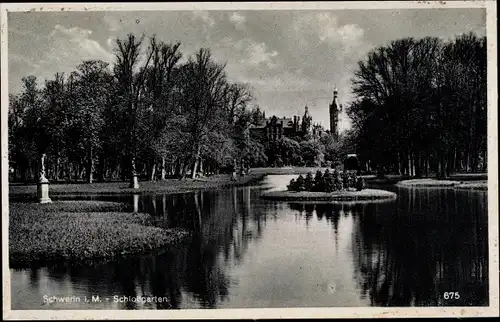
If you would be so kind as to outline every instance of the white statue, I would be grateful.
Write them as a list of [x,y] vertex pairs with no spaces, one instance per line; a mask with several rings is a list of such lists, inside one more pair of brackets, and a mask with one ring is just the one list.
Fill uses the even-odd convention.
[[45,166],[44,161],[46,156],[45,152],[41,157],[41,162],[40,166],[39,181],[42,182],[46,182],[48,181],[46,177],[45,176]]

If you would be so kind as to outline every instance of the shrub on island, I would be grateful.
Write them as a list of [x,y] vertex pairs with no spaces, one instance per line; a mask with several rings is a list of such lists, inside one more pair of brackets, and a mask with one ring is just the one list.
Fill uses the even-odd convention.
[[305,178],[301,174],[296,180],[292,179],[287,187],[289,191],[301,191],[324,192],[331,192],[351,190],[362,191],[365,187],[365,182],[363,177],[359,177],[354,173],[339,172],[335,168],[332,173],[327,168],[323,174],[319,169],[315,174],[314,179],[311,172],[308,173]]

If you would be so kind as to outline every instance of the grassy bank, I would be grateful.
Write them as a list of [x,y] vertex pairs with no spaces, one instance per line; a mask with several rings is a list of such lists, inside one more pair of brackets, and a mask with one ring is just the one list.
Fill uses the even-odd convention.
[[[436,185],[439,185],[438,181],[453,181],[461,183],[464,182],[472,182],[485,181],[489,178],[486,173],[457,173],[449,176],[446,180],[442,180],[434,178],[435,177],[421,178],[411,177],[399,175],[390,174],[380,178],[374,175],[367,175],[363,176],[367,183],[382,184],[396,184],[403,181],[412,181],[417,184],[418,180],[434,180]],[[442,182],[443,186],[450,186],[446,182]],[[423,182],[419,184],[423,186]]]
[[[326,168],[302,167],[291,167],[273,168],[253,168],[250,174],[244,177],[240,177],[235,181],[231,181],[229,175],[214,175],[206,177],[194,179],[169,179],[155,182],[149,181],[140,181],[140,189],[131,189],[128,182],[110,182],[86,184],[87,183],[50,184],[50,196],[65,195],[113,194],[132,194],[171,193],[186,192],[195,190],[212,189],[233,186],[249,185],[257,182],[262,179],[265,175],[283,175],[300,174],[304,175],[310,172],[315,174],[318,169],[325,170]],[[36,184],[27,185],[17,184],[9,184],[9,196],[33,201],[36,197]],[[378,178],[374,175],[362,175],[365,179],[366,183],[381,184],[394,184],[410,178],[397,175],[388,175],[383,178]],[[487,180],[487,174],[483,173],[467,173],[463,174],[455,174],[449,177],[449,181],[466,182],[472,182],[482,180]],[[420,180],[433,180],[431,179],[417,179]]]
[[252,174],[273,175],[287,175],[298,174],[296,175],[302,174],[304,175],[310,172],[314,174],[319,170],[323,172],[328,168],[316,167],[275,167],[277,168],[269,167],[265,167],[261,168],[252,168]]
[[398,186],[411,187],[452,187],[461,183],[459,181],[445,180],[440,180],[427,178],[425,179],[418,179],[404,180],[397,183]]
[[149,215],[145,214],[119,212],[124,210],[126,206],[119,203],[88,201],[67,201],[48,204],[24,203],[9,203],[9,258],[11,267],[25,266],[48,261],[57,261],[82,262],[92,260],[106,260],[136,255],[153,251],[180,241],[189,234],[185,231],[164,229],[148,226]]
[[[238,178],[236,181],[231,181],[229,175],[215,175],[207,177],[194,179],[168,179],[160,181],[140,181],[140,189],[135,189],[129,188],[129,182],[114,182],[94,183],[90,184],[84,183],[62,184],[50,184],[50,190],[49,194],[52,196],[63,195],[78,195],[101,194],[133,194],[168,193],[185,192],[203,189],[211,189],[232,186],[247,185],[259,181],[266,173],[252,173],[246,176]],[[37,184],[29,185],[9,185],[9,196],[34,199],[36,196]]]
[[437,187],[452,187],[456,189],[460,189],[481,190],[485,191],[488,190],[488,186],[487,181],[460,181],[448,180],[426,179],[413,179],[411,180],[404,180],[397,183],[398,186],[407,187],[414,187],[421,188],[430,187],[428,188]]
[[488,189],[488,183],[485,181],[481,182],[473,182],[461,183],[453,187],[456,189],[460,189],[475,190],[487,191]]

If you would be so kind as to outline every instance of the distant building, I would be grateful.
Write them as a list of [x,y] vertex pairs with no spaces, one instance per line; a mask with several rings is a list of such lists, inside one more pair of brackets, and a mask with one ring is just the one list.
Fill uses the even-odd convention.
[[318,124],[313,124],[312,118],[309,113],[307,105],[305,107],[305,111],[301,122],[301,117],[296,115],[291,118],[283,117],[280,118],[274,115],[271,117],[263,119],[260,124],[250,126],[250,133],[254,136],[262,138],[267,143],[273,142],[285,137],[289,138],[298,137],[302,137],[309,135],[316,137],[323,135],[325,132],[323,128]]
[[[310,136],[314,138],[317,138],[328,133],[321,125],[313,123],[312,117],[309,112],[307,104],[304,109],[304,114],[302,117],[302,122],[300,116],[295,115],[291,118],[283,117],[280,118],[274,115],[268,118],[264,118],[260,124],[250,126],[250,132],[253,136],[260,137],[268,143],[276,141],[283,137],[287,137],[289,138]],[[335,89],[332,103],[329,105],[330,121],[330,132],[337,138],[339,133],[339,128],[338,124],[339,120],[339,114],[342,109],[342,105],[338,103],[337,97],[338,93],[337,89]]]

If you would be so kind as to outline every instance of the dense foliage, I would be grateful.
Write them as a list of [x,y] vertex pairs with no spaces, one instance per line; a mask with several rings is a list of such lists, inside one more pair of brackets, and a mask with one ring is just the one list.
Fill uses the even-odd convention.
[[485,171],[487,166],[487,101],[486,66],[487,58],[486,37],[480,38],[473,34],[466,34],[447,42],[431,37],[420,39],[407,38],[394,41],[369,53],[367,59],[361,62],[353,80],[353,89],[356,99],[348,110],[353,126],[352,136],[356,144],[358,153],[363,162],[371,161],[372,166],[381,172],[385,171],[411,176],[427,176],[433,173],[440,177],[444,177],[455,171]]
[[446,43],[438,38],[400,39],[370,52],[366,60],[361,62],[353,80],[354,101],[347,109],[353,128],[336,139],[332,135],[293,137],[283,137],[273,142],[251,135],[250,127],[261,123],[264,116],[254,101],[248,85],[229,82],[224,65],[214,60],[209,49],[201,49],[186,59],[179,49],[180,43],[168,44],[151,37],[148,42],[131,34],[116,41],[115,60],[112,64],[101,61],[83,61],[70,75],[59,73],[40,87],[35,76],[24,77],[22,93],[9,96],[9,158],[10,180],[36,181],[41,156],[46,155],[46,176],[51,180],[80,180],[131,179],[136,176],[152,181],[172,176],[183,178],[229,171],[256,166],[339,166],[347,153],[358,153],[363,168],[411,176],[434,175],[444,177],[455,171],[485,171],[487,166],[486,40],[469,33]]
[[287,187],[289,191],[301,191],[324,192],[330,192],[351,190],[355,190],[359,191],[363,190],[365,186],[365,182],[363,177],[359,176],[352,172],[341,172],[334,169],[331,173],[329,169],[326,169],[323,174],[319,169],[316,173],[314,177],[310,171],[305,178],[301,175],[296,179],[291,179],[290,183]]
[[53,80],[48,80],[40,87],[35,76],[23,77],[23,90],[19,95],[10,95],[9,114],[9,162],[12,180],[36,180],[41,156],[46,155],[46,176],[52,180],[85,180],[92,183],[94,174],[100,182],[106,178],[127,179],[135,175],[151,180],[162,179],[169,175],[183,177],[187,175],[194,177],[199,173],[216,173],[221,169],[243,163],[267,162],[263,145],[247,135],[248,126],[260,120],[262,113],[253,103],[250,89],[244,84],[231,83],[227,78],[224,65],[214,61],[209,49],[201,49],[181,64],[180,43],[169,44],[150,38],[149,43],[130,34],[124,39],[116,40],[115,61],[112,65],[102,61],[84,61],[69,75],[58,73]]
[[267,164],[271,166],[301,166],[314,167],[331,166],[333,167],[341,165],[346,154],[353,151],[354,145],[350,142],[350,138],[342,134],[336,139],[326,131],[324,134],[317,137],[304,136],[300,137],[282,137],[278,140],[271,142],[266,146]]
[[10,180],[36,181],[41,157],[45,153],[46,177],[56,181],[72,181],[84,179],[89,183],[111,179],[132,180],[136,176],[152,181],[169,177],[192,177],[247,168],[251,166],[320,165],[332,160],[339,150],[338,145],[327,136],[320,138],[303,137],[297,138],[282,138],[274,143],[251,135],[249,128],[262,122],[264,115],[254,101],[248,85],[229,82],[224,65],[214,60],[209,49],[201,49],[183,61],[179,43],[168,44],[151,37],[148,41],[130,34],[124,39],[116,39],[115,60],[112,64],[94,60],[84,61],[70,74],[57,73],[52,80],[46,80],[42,87],[34,75],[23,78],[23,88],[20,94],[10,95],[9,114],[9,152]]

